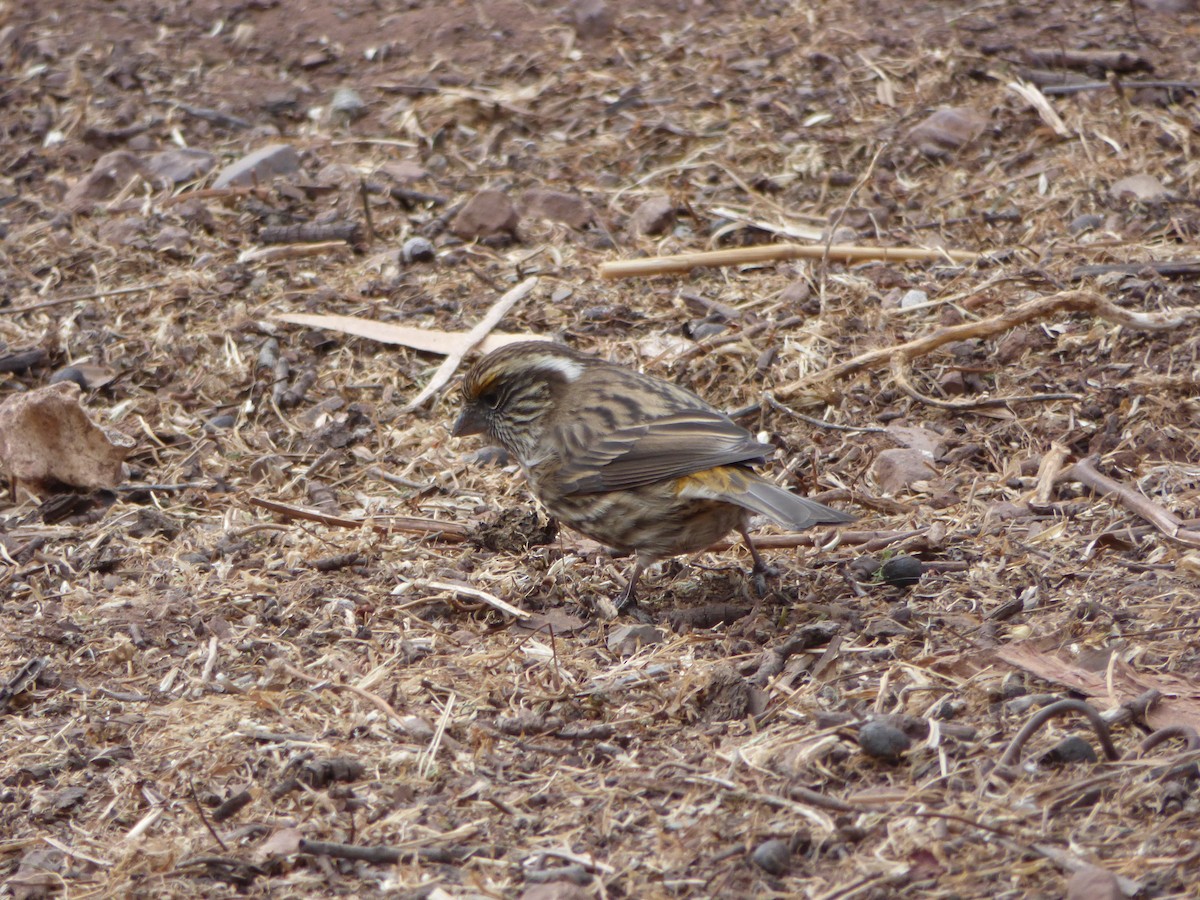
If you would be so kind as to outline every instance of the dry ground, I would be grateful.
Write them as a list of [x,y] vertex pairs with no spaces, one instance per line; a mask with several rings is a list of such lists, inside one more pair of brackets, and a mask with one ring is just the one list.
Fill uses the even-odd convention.
[[[37,349],[45,356],[0,375],[0,400],[79,363],[92,415],[138,441],[120,490],[45,505],[12,487],[0,496],[0,896],[173,896],[632,897],[1060,897],[1078,865],[1097,864],[1146,897],[1194,896],[1199,810],[1191,770],[1163,775],[1178,739],[1130,759],[1151,727],[1197,721],[1197,550],[1056,469],[1093,454],[1100,470],[1186,521],[1200,515],[1199,339],[1194,325],[1153,332],[1069,309],[917,356],[908,382],[885,364],[814,383],[823,368],[1071,288],[1076,266],[1191,259],[1197,239],[1198,15],[1113,2],[953,3],[615,2],[574,7],[537,0],[419,3],[9,1],[0,5],[1,358]],[[555,336],[687,384],[773,437],[780,479],[863,516],[845,535],[770,551],[784,575],[755,607],[740,548],[663,566],[644,591],[661,641],[620,644],[593,604],[618,589],[622,567],[569,533],[525,549],[537,517],[496,518],[534,508],[515,473],[449,436],[454,394],[404,410],[441,360],[429,354],[279,322],[280,313],[338,313],[427,328],[469,328],[504,290],[532,274],[540,283],[500,327]],[[603,282],[598,265],[632,256],[754,244],[833,226],[844,243],[949,247],[991,253],[982,264],[794,262]],[[79,213],[65,193],[113,149],[140,156],[186,143],[229,162],[273,140],[301,150],[300,171],[252,191],[212,192],[205,180],[167,190],[133,178]],[[1102,711],[1132,678],[1167,695],[1157,715],[1114,725],[1119,762],[1057,762],[1042,757],[1069,732],[1098,743],[1076,712],[1032,736],[1023,767],[995,768],[1008,742],[1050,698],[1091,694]],[[454,210],[484,187],[573,191],[596,211],[581,229],[526,212],[515,241],[461,242],[446,227]],[[1079,283],[1127,311],[1152,312],[1195,306],[1196,279],[1138,269]],[[280,260],[238,261],[266,226],[358,221],[358,244]],[[331,526],[263,510],[254,500],[280,501],[350,518],[409,515],[491,530],[483,540]],[[978,134],[937,159],[909,131],[939,106],[974,109]],[[931,444],[928,475],[887,495],[877,460],[906,442]],[[861,750],[860,725],[884,714],[917,736],[897,760]],[[644,199],[661,193],[677,207],[676,223],[660,236],[632,235],[627,222]],[[922,582],[908,591],[871,578],[879,562],[900,554],[926,563]],[[535,613],[531,628],[434,581],[467,584]],[[1034,49],[1120,52],[1090,67],[1030,58]],[[1062,127],[1008,86],[1021,78],[1042,82]],[[432,240],[437,260],[403,264],[396,251],[414,235]],[[330,115],[334,90],[351,87],[366,105],[358,117]],[[1140,174],[1169,193],[1119,197],[1113,184]],[[384,861],[341,859],[313,841],[374,848]],[[868,431],[822,429],[764,400],[770,394],[801,413]],[[1031,398],[958,410],[921,399]],[[1093,83],[1056,95],[1036,69]],[[736,611],[713,625],[690,612],[716,603]],[[358,178],[377,185],[366,230]]]

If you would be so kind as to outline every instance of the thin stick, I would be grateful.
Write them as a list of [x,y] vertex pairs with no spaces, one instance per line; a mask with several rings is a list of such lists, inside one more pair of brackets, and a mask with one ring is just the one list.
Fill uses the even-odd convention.
[[446,591],[476,599],[506,614],[519,619],[529,619],[531,614],[485,591],[464,584],[428,579],[406,579],[414,586]]
[[939,329],[904,343],[863,353],[844,363],[796,381],[777,390],[775,395],[786,401],[803,392],[810,392],[824,382],[841,379],[863,370],[881,368],[899,358],[905,367],[911,360],[952,342],[991,337],[1033,320],[1046,317],[1061,310],[1089,312],[1110,322],[1136,330],[1172,330],[1200,321],[1200,310],[1176,307],[1156,312],[1142,313],[1121,308],[1099,295],[1088,291],[1072,290],[1034,299],[992,318]]
[[848,261],[874,260],[897,261],[948,261],[958,263],[969,263],[979,259],[981,254],[966,251],[931,249],[911,247],[887,248],[852,245],[811,246],[792,244],[768,245],[609,262],[600,266],[601,277],[612,279],[682,272],[699,267],[721,267],[773,261],[783,261],[803,258]]
[[1073,480],[1077,480],[1102,494],[1115,496],[1122,506],[1147,521],[1164,535],[1189,547],[1200,548],[1200,531],[1185,528],[1181,520],[1167,509],[1145,497],[1133,489],[1106,476],[1095,469],[1093,456],[1075,463],[1063,476]]
[[485,338],[514,305],[532,291],[538,281],[537,277],[529,277],[500,297],[487,313],[467,334],[463,342],[461,351],[449,354],[425,388],[405,407],[405,411],[411,411],[419,407],[430,397],[443,387],[453,376],[465,355]]
[[463,524],[416,517],[394,516],[384,517],[380,520],[362,520],[336,516],[313,509],[256,497],[248,497],[249,505],[271,511],[286,518],[298,519],[317,522],[328,526],[357,529],[369,524],[376,533],[387,534],[395,532],[425,535],[440,540],[455,543],[466,541],[471,531]]
[[160,282],[113,289],[106,289],[42,302],[21,307],[0,308],[0,315],[13,315],[89,300],[112,296],[117,296],[153,290],[170,286],[165,282]]

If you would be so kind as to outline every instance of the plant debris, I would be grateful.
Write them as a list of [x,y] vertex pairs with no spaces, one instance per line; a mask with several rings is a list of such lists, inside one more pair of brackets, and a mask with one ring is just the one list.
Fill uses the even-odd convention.
[[[1199,61],[1188,3],[816,4],[575,0],[565,3],[124,3],[8,3],[0,30],[6,149],[0,172],[0,456],[0,895],[60,896],[730,897],[1179,897],[1194,891],[1200,711],[1195,591],[1200,572]],[[646,573],[638,620],[604,618],[625,566],[592,542],[547,521],[506,456],[451,439],[458,373],[483,349],[532,336],[563,341],[687,385],[778,449],[764,470],[787,487],[857,514],[854,526],[787,534],[768,525],[757,544],[777,572],[760,598],[737,540]],[[40,443],[29,411],[53,396]]]

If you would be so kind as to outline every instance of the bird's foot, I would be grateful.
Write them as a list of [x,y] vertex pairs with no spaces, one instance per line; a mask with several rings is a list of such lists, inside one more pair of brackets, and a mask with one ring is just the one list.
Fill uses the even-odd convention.
[[768,593],[768,578],[776,579],[780,577],[782,573],[779,568],[765,563],[761,561],[757,561],[754,565],[751,572],[755,589],[757,596],[761,599],[766,597]]

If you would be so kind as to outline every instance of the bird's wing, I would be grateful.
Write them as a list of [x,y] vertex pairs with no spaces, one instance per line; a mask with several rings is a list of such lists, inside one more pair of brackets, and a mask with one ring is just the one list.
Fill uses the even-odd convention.
[[626,489],[679,477],[719,466],[762,461],[774,451],[771,445],[758,442],[750,433],[716,411],[695,409],[660,417],[650,422],[616,429],[600,434],[576,424],[563,425],[558,435],[567,449],[559,473],[564,492],[595,493]]

